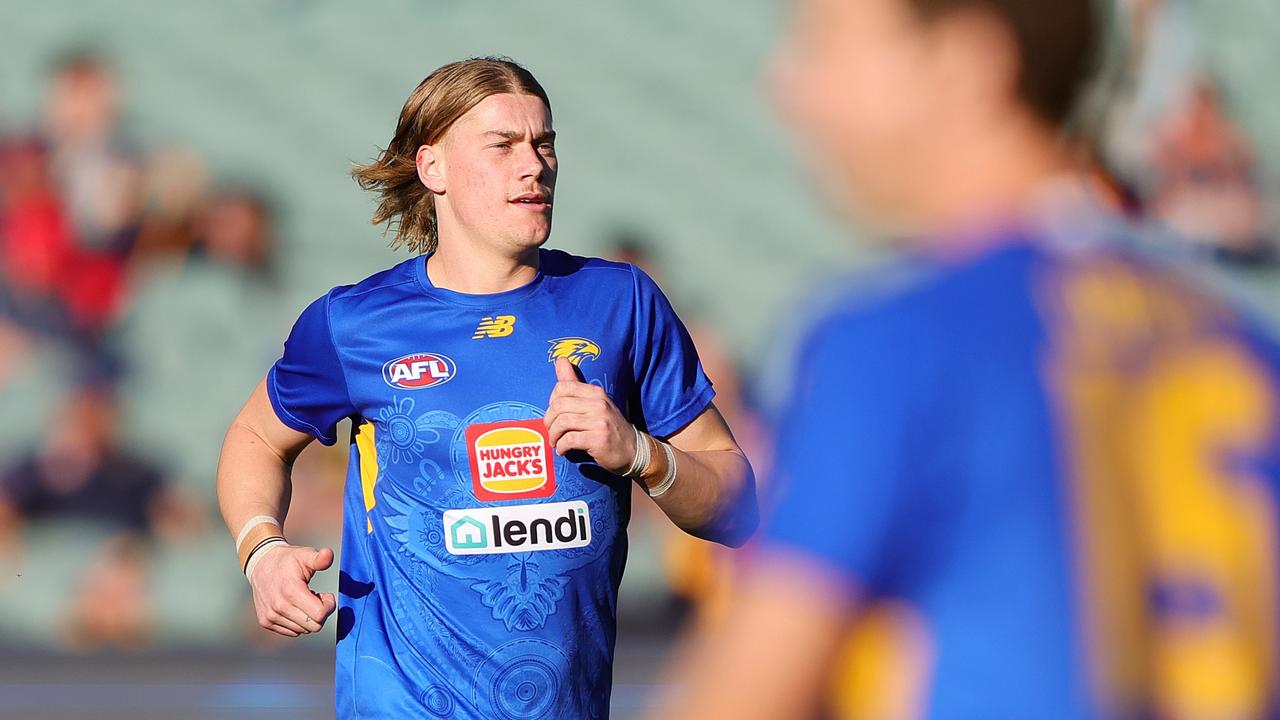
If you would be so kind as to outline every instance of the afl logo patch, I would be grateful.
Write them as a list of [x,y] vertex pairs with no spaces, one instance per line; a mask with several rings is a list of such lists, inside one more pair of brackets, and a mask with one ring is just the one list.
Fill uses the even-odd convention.
[[386,383],[390,386],[403,389],[414,390],[437,386],[451,380],[456,373],[456,366],[453,360],[443,355],[435,353],[413,353],[388,362],[383,366],[383,376]]

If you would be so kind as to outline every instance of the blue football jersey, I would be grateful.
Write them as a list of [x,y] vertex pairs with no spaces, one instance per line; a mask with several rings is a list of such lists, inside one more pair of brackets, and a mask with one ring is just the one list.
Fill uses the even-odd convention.
[[670,436],[699,415],[715,395],[685,329],[651,278],[632,266],[542,249],[538,274],[531,283],[507,292],[476,296],[433,287],[425,271],[426,257],[416,257],[352,286],[337,287],[304,310],[266,381],[271,401],[282,422],[332,445],[340,419],[353,418],[337,609],[336,701],[338,718],[600,718],[608,716],[618,588],[626,556],[631,483],[581,458],[555,455],[542,420],[556,378],[552,361],[563,356],[575,364],[585,381],[601,386],[632,423],[658,437]]
[[852,668],[843,709],[856,708],[868,718],[907,715],[938,718],[1265,717],[1275,712],[1277,588],[1278,355],[1251,321],[1177,270],[1138,251],[1123,235],[1066,242],[1033,222],[995,232],[989,250],[968,259],[918,264],[910,280],[873,296],[846,294],[831,303],[800,345],[790,406],[780,419],[777,464],[782,497],[765,534],[765,546],[806,557],[841,578],[865,600],[864,617],[883,623],[865,635],[867,656],[850,649]]

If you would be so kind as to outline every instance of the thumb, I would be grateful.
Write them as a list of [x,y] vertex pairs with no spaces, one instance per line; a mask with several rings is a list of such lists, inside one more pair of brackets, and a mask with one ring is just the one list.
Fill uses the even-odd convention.
[[328,548],[322,548],[316,552],[307,562],[308,566],[314,571],[322,571],[327,569],[331,566],[334,559],[334,553],[332,549]]
[[561,357],[556,359],[554,367],[555,369],[557,380],[563,382],[581,382],[571,362],[567,358]]
[[333,613],[336,608],[336,599],[333,593],[320,593],[318,596],[322,603],[325,610],[326,616]]

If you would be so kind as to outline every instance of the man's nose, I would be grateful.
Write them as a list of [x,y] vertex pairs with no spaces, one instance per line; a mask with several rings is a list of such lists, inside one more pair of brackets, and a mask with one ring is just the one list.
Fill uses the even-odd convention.
[[520,175],[521,179],[531,178],[536,179],[540,178],[547,170],[546,158],[541,155],[533,145],[521,146],[520,169]]

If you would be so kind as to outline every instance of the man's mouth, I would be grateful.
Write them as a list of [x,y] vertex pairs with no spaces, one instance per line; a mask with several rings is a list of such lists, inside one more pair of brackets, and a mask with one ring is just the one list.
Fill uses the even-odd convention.
[[525,193],[511,199],[511,203],[516,204],[531,210],[545,210],[550,208],[551,202],[549,195],[542,193]]

